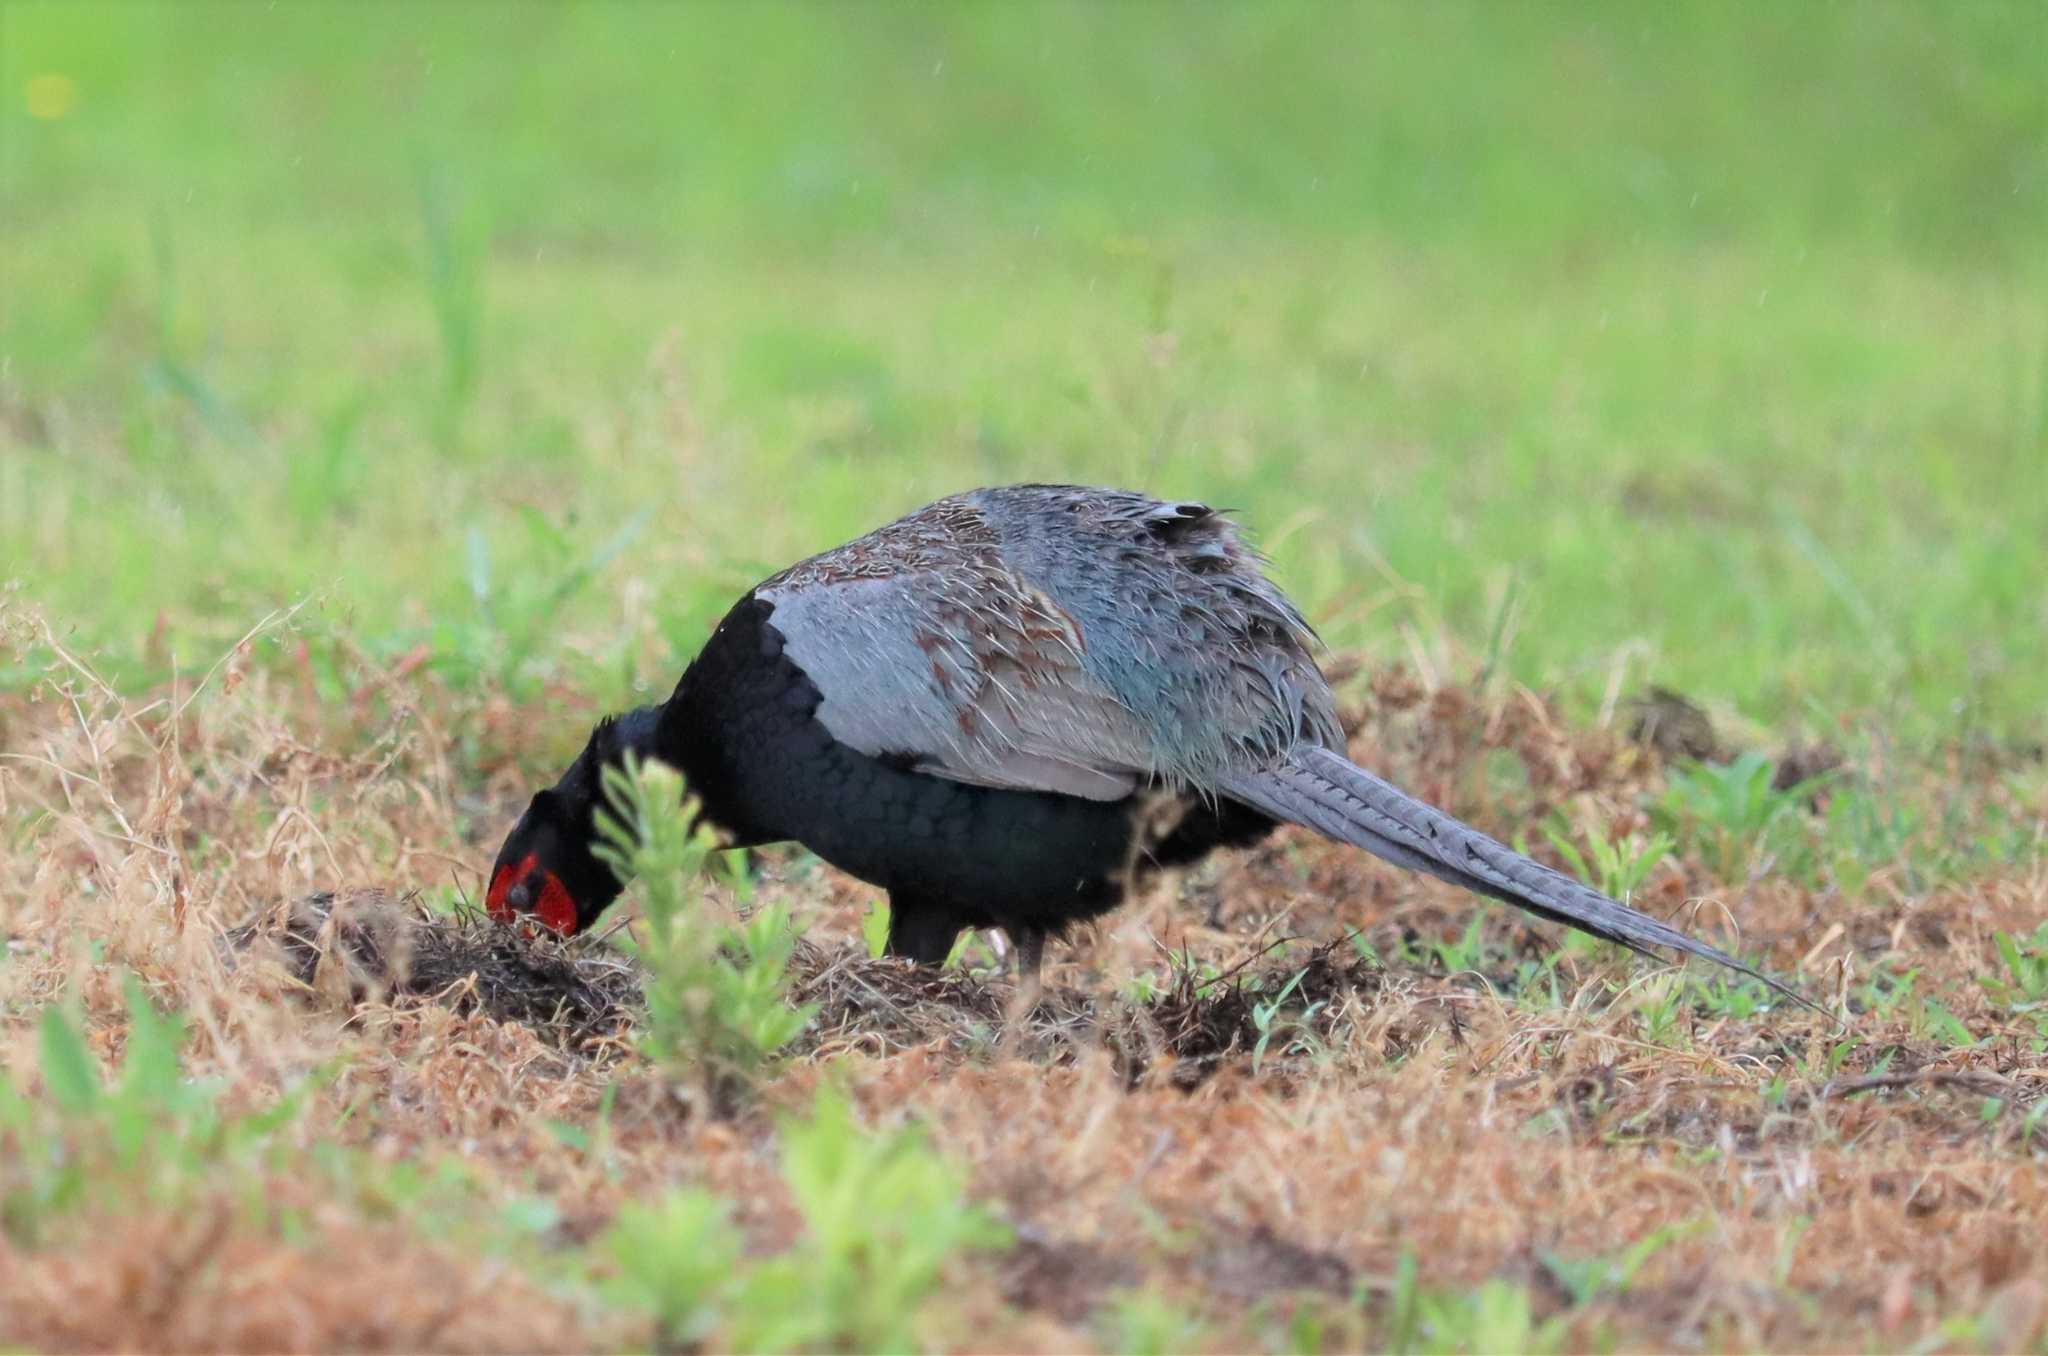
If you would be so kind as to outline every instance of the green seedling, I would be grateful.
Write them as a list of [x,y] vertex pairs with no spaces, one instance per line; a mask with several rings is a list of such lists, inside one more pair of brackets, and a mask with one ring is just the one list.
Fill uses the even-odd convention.
[[1588,853],[1581,853],[1569,836],[1569,826],[1560,813],[1544,826],[1546,836],[1574,874],[1613,899],[1628,902],[1660,862],[1668,856],[1676,844],[1668,833],[1658,832],[1645,838],[1633,835],[1614,839],[1588,836]]
[[[693,827],[694,803],[685,804],[681,777],[663,764],[631,760],[625,768],[605,768],[604,783],[610,810],[598,812],[599,856],[625,879],[637,880],[647,928],[638,950],[649,971],[643,1050],[673,1078],[697,1082],[723,1107],[753,1084],[778,1052],[805,1029],[815,1008],[791,1006],[789,966],[796,942],[785,910],[763,907],[735,926],[710,915],[703,882],[716,842],[708,827]],[[745,873],[728,865],[728,878],[740,894],[746,891]]]

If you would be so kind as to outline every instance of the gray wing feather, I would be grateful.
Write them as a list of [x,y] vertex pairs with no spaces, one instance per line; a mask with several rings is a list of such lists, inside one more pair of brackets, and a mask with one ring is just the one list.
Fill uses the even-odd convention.
[[773,605],[770,622],[785,639],[785,652],[814,682],[824,697],[817,716],[835,738],[872,756],[910,756],[919,770],[976,785],[1048,791],[1105,801],[1127,797],[1151,770],[1145,730],[1078,662],[1078,654],[1016,589],[1010,607],[992,608],[984,591],[969,621],[945,576],[927,573],[788,588],[765,587],[758,595]]
[[965,782],[1115,800],[1151,780],[1213,794],[1224,773],[1270,765],[1300,740],[1342,747],[1330,693],[1308,652],[1314,637],[1225,517],[1197,503],[1164,503],[1141,495],[1057,486],[1019,486],[952,497],[783,572],[757,589],[790,656],[823,694],[818,717],[835,737],[873,756],[908,757],[919,770]]

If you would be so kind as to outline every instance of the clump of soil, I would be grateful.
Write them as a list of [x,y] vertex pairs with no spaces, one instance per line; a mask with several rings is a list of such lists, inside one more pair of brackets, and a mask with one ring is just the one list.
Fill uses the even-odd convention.
[[812,1023],[794,1048],[802,1054],[825,1055],[856,1048],[882,1055],[938,1041],[955,1053],[990,1048],[1007,1038],[1021,1054],[1057,1059],[1088,1039],[1095,1025],[1094,1004],[1086,994],[1048,986],[1036,1007],[1010,1023],[1013,987],[965,970],[931,968],[894,957],[871,957],[855,944],[825,948],[800,939],[792,964],[796,977],[792,1001],[818,1005]]
[[[1164,1060],[1173,1085],[1191,1090],[1228,1060],[1248,1056],[1260,1040],[1259,1006],[1276,1003],[1271,1024],[1328,1037],[1349,996],[1376,991],[1382,972],[1335,942],[1289,958],[1267,955],[1219,977],[1176,963],[1170,985],[1143,1003],[1049,985],[1031,1010],[1017,1013],[1012,983],[964,970],[930,968],[892,957],[870,957],[854,942],[827,948],[799,938],[791,966],[793,1003],[816,1005],[813,1020],[787,1053],[824,1058],[858,1048],[881,1056],[935,1043],[960,1056],[997,1050],[1044,1063],[1067,1063],[1086,1049],[1107,1048],[1133,1086]],[[311,893],[229,932],[227,943],[236,957],[268,945],[292,980],[313,992],[348,1004],[409,996],[527,1026],[562,1049],[581,1050],[615,1042],[643,1012],[641,972],[631,958],[595,940],[529,937],[474,915],[436,916],[414,898],[360,891]]]
[[628,957],[595,941],[526,936],[473,914],[433,915],[414,897],[396,897],[377,891],[308,894],[231,931],[226,938],[233,955],[267,944],[292,978],[315,992],[353,1002],[400,996],[420,997],[527,1026],[563,1049],[582,1049],[611,1041],[635,1020],[642,1007],[640,972]]
[[1212,1248],[1197,1266],[1211,1292],[1246,1301],[1255,1301],[1287,1292],[1317,1290],[1341,1296],[1351,1293],[1355,1272],[1344,1259],[1330,1252],[1304,1247],[1261,1224],[1242,1234],[1219,1221],[1209,1233]]
[[1711,718],[1703,708],[1682,694],[1662,687],[1653,687],[1646,693],[1630,701],[1629,739],[1654,750],[1667,761],[1690,759],[1705,762],[1722,762],[1728,759]]
[[1382,973],[1337,942],[1317,947],[1305,957],[1275,957],[1221,976],[1204,976],[1188,965],[1176,964],[1170,985],[1144,1002],[1132,1002],[1050,985],[1029,1012],[1013,1013],[1013,986],[965,971],[930,969],[895,958],[873,958],[852,944],[829,950],[800,941],[793,964],[798,976],[793,1000],[818,1005],[814,1021],[793,1049],[802,1054],[827,1055],[854,1048],[882,1054],[935,1043],[961,1055],[998,1048],[1042,1062],[1066,1063],[1088,1049],[1107,1048],[1130,1084],[1162,1066],[1173,1086],[1192,1090],[1229,1060],[1248,1056],[1260,1040],[1259,1005],[1276,1004],[1270,1026],[1328,1037],[1341,1017],[1349,996],[1376,991]]
[[1257,1017],[1261,1004],[1275,1005],[1269,1026],[1303,1027],[1315,1037],[1329,1037],[1348,997],[1377,990],[1382,976],[1378,968],[1361,957],[1346,954],[1344,942],[1331,942],[1315,947],[1305,960],[1274,958],[1257,967],[1206,980],[1184,965],[1176,968],[1173,986],[1150,1003],[1128,1013],[1127,1033],[1150,1037],[1157,1047],[1175,1058],[1171,1080],[1184,1089],[1199,1085],[1227,1059],[1250,1053],[1262,1035]]
[[1070,1323],[1081,1324],[1091,1317],[1105,1292],[1137,1280],[1138,1270],[1130,1258],[1109,1254],[1080,1243],[1051,1238],[1038,1228],[1027,1224],[1019,1229],[1016,1244],[1004,1257],[1000,1277],[1003,1295],[1009,1303],[1052,1313]]
[[1814,783],[1816,788],[1808,793],[1807,802],[1810,808],[1820,809],[1818,782],[1842,770],[1846,764],[1846,757],[1840,749],[1825,741],[1814,742],[1794,741],[1780,755],[1774,768],[1772,790],[1783,792]]

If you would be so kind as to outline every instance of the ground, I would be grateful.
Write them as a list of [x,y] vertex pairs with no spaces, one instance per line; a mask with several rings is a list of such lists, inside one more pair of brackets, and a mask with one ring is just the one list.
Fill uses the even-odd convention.
[[[2048,726],[2048,111],[2039,10],[2026,4],[1103,7],[408,7],[13,4],[0,14],[0,1340],[3,1348],[1761,1349],[2048,1350]],[[659,698],[729,601],[767,572],[948,491],[1023,478],[1127,485],[1235,508],[1325,638],[1358,760],[1509,841],[1737,951],[1814,999],[1816,1014],[1711,973],[1614,953],[1296,833],[1179,875],[1051,950],[1046,1001],[1020,1013],[988,939],[932,973],[873,956],[875,893],[791,849],[757,853],[743,875],[636,885],[611,932],[565,946],[493,930],[469,908],[501,834],[606,710]],[[665,887],[704,937],[743,916],[785,919],[786,976],[734,946],[651,964]],[[796,1005],[804,1029],[769,1059],[698,1056],[738,1013],[765,1032]]]
[[[1956,873],[1919,834],[1867,879],[1824,861],[1835,817],[1886,773],[1864,763],[1836,767],[1820,792],[1775,791],[1776,817],[1718,875],[1716,824],[1692,823],[1687,851],[1656,859],[1634,897],[1740,946],[1828,1010],[1762,1005],[1763,991],[1586,947],[1302,833],[1205,865],[1055,949],[1045,1003],[1024,1015],[979,947],[942,972],[871,956],[863,924],[874,893],[791,851],[761,856],[746,907],[788,906],[802,931],[790,998],[814,1009],[807,1031],[730,1104],[638,1056],[639,973],[613,942],[525,942],[483,921],[371,891],[281,901],[272,884],[305,860],[335,882],[426,880],[482,857],[524,785],[509,773],[469,787],[448,773],[444,719],[479,720],[420,675],[390,679],[348,714],[345,740],[291,680],[230,657],[205,687],[122,699],[78,669],[6,708],[14,746],[41,751],[11,793],[41,808],[10,873],[29,887],[10,917],[11,1078],[30,1100],[12,1132],[28,1151],[5,1174],[9,1285],[0,1330],[27,1347],[581,1348],[646,1342],[641,1309],[612,1297],[611,1229],[623,1204],[698,1185],[727,1201],[746,1250],[772,1255],[804,1234],[784,1141],[826,1086],[849,1098],[865,1134],[916,1124],[964,1175],[955,1208],[985,1207],[1001,1241],[954,1256],[909,1318],[917,1342],[941,1347],[1888,1348],[2033,1349],[2048,1336],[2048,1275],[2037,1247],[2048,1145],[2048,1008],[1980,980],[2009,975],[1993,934],[2026,936],[2048,908],[2038,795],[2008,808],[2037,835],[2026,864]],[[1522,689],[1490,702],[1390,667],[1353,678],[1354,753],[1501,832],[1540,822],[1633,826],[1683,775],[1618,729],[1572,728]],[[188,1016],[185,1067],[229,1119],[289,1099],[291,1117],[250,1142],[160,1106],[137,1113],[175,1146],[118,1159],[118,1111],[69,1108],[38,1006],[68,1001],[93,1059],[136,1062],[122,975]],[[1995,779],[1983,782],[1934,838],[1997,833]],[[91,1167],[74,1195],[36,1180],[62,1161]],[[2035,934],[2020,963],[2048,991],[2048,936]],[[726,886],[698,901],[697,927],[729,914]],[[1524,776],[1477,775],[1493,759]]]

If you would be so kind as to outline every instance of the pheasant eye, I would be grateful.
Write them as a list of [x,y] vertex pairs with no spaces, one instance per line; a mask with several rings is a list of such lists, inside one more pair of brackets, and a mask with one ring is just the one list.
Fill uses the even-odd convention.
[[508,896],[514,887],[538,866],[537,854],[529,853],[515,865],[500,865],[493,874],[486,899],[486,908],[489,916],[501,922],[510,921],[516,912]]

